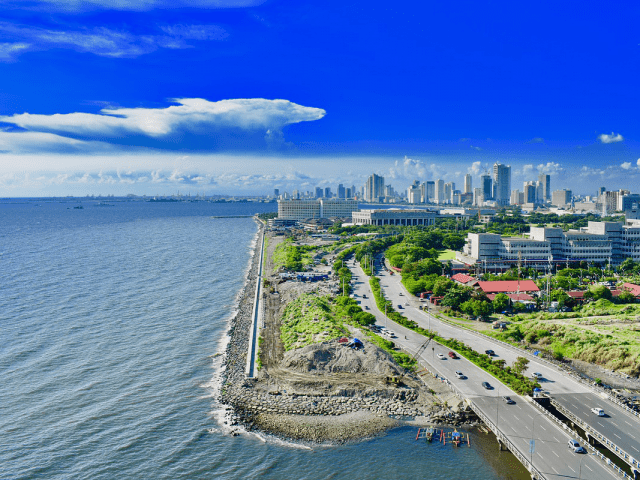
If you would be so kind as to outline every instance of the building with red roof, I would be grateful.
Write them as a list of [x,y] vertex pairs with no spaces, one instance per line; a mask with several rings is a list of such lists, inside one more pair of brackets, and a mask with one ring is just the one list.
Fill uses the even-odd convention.
[[493,293],[508,293],[531,292],[537,292],[540,290],[533,280],[523,280],[517,281],[479,281],[478,284],[479,288],[486,294]]
[[465,274],[459,273],[457,274],[453,275],[452,274],[451,279],[461,284],[466,285],[470,283],[471,282],[472,283],[476,281],[476,278],[473,277]]
[[[506,294],[511,300],[516,301],[534,301],[534,299],[531,295],[524,293],[508,293]],[[493,301],[498,294],[488,294],[487,297],[490,301]]]
[[623,289],[628,291],[636,297],[640,297],[640,285],[638,285],[630,283],[625,283],[624,282]]

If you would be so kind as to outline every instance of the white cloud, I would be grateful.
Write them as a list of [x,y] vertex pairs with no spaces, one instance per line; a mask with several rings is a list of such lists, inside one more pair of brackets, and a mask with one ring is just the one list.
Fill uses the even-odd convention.
[[540,137],[535,137],[525,143],[531,144],[540,143],[544,143],[544,139]]
[[640,168],[640,158],[639,158],[636,163],[637,163],[638,168]]
[[625,170],[629,170],[630,169],[632,165],[631,162],[624,162],[621,164],[621,168]]
[[474,175],[479,175],[481,171],[481,162],[479,161],[477,161],[472,163],[471,167],[469,167],[468,172]]
[[482,151],[482,148],[480,147],[471,145],[470,148],[475,150],[478,151]]
[[31,45],[28,43],[17,42],[15,43],[0,43],[0,61],[11,61],[20,53],[27,50]]
[[610,135],[606,134],[602,134],[598,136],[598,139],[603,143],[607,144],[612,143],[616,143],[624,140],[623,136],[620,134],[614,134],[613,131]]
[[425,164],[422,160],[416,160],[405,156],[402,161],[398,160],[394,161],[394,166],[389,169],[388,176],[393,179],[403,178],[403,179],[412,181],[416,179],[425,179],[427,168]]
[[100,114],[80,113],[46,115],[26,113],[0,117],[0,122],[10,123],[33,132],[42,132],[98,138],[121,138],[128,135],[141,135],[153,138],[159,138],[178,131],[185,131],[197,134],[210,135],[212,130],[223,128],[237,128],[245,130],[266,131],[269,138],[281,141],[281,129],[290,124],[321,119],[325,114],[324,109],[307,107],[285,100],[251,99],[236,99],[213,102],[203,99],[174,99],[177,104],[164,108],[103,108]]
[[215,25],[177,25],[160,27],[164,33],[160,35],[151,34],[139,35],[122,30],[115,30],[102,27],[92,29],[58,30],[27,27],[23,27],[7,23],[0,23],[0,33],[13,39],[21,39],[23,43],[0,44],[0,59],[12,59],[19,53],[29,50],[45,50],[49,48],[68,48],[81,52],[88,52],[96,55],[115,58],[132,58],[155,51],[160,48],[176,49],[191,48],[186,40],[222,40],[228,35],[224,29]]
[[22,5],[19,0],[8,0],[8,5],[20,6],[24,9],[30,8],[39,10],[44,9],[58,11],[79,12],[97,10],[113,10],[146,11],[154,9],[204,8],[212,9],[233,8],[242,8],[254,6],[262,4],[266,0],[41,0],[38,2],[32,2],[34,5],[30,7]]
[[522,168],[522,174],[526,176],[529,176],[533,174],[534,170],[534,166],[531,164],[524,164]]
[[548,162],[545,164],[539,164],[537,167],[538,172],[542,173],[551,174],[559,174],[565,170],[563,166],[559,163],[555,162]]
[[71,153],[84,153],[101,151],[103,152],[113,150],[109,144],[97,141],[86,141],[74,139],[50,133],[43,132],[5,131],[0,130],[0,152],[25,153],[53,152],[58,153],[64,152]]

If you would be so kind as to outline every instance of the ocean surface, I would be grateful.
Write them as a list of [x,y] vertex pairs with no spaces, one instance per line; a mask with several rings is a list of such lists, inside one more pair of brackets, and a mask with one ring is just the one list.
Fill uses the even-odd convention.
[[224,348],[228,326],[244,281],[258,227],[252,218],[212,218],[275,211],[276,204],[238,203],[157,203],[104,199],[0,199],[0,479],[230,479],[253,478],[276,479],[525,479],[522,469],[509,453],[498,453],[496,441],[476,431],[471,432],[471,449],[415,442],[416,428],[401,427],[383,436],[341,446],[312,446],[295,444],[253,434],[230,435],[216,397]]

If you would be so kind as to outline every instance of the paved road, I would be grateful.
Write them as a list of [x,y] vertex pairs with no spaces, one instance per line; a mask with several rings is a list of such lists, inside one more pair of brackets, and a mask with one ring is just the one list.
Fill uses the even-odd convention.
[[[599,433],[607,438],[631,455],[640,457],[640,423],[639,418],[600,396],[587,386],[577,381],[549,364],[538,361],[534,358],[530,359],[528,371],[542,373],[541,385],[553,398]],[[439,320],[426,312],[419,310],[417,305],[427,305],[426,301],[422,303],[406,291],[399,275],[392,275],[381,269],[377,273],[386,296],[404,316],[415,321],[424,328],[432,329],[445,338],[456,338],[463,341],[475,350],[482,352],[488,349],[494,350],[497,354],[495,358],[502,358],[512,365],[518,356],[522,356],[522,352],[504,345],[489,338],[481,336]],[[608,422],[594,423],[595,415],[589,410],[594,407],[604,408],[609,417]],[[572,407],[568,400],[581,407]]]
[[[441,345],[435,343],[427,348],[419,357],[419,362],[448,379],[461,393],[474,402],[481,411],[507,436],[521,454],[531,459],[533,465],[549,479],[584,478],[582,479],[599,480],[617,477],[596,458],[590,455],[572,453],[567,446],[570,435],[545,415],[539,412],[531,403],[515,393],[490,375],[464,358],[453,360],[447,357],[448,349]],[[354,293],[363,308],[376,316],[378,325],[386,326],[398,336],[393,341],[400,347],[409,352],[416,352],[425,341],[425,337],[389,320],[378,310],[368,283],[368,279],[359,267],[351,260],[347,265],[352,269],[354,280]],[[506,394],[516,401],[516,405],[507,405],[502,399]],[[481,384],[486,381],[495,387],[491,390],[484,389]],[[459,379],[454,375],[457,369],[465,375],[465,379]],[[529,453],[530,441],[535,440],[534,454]],[[445,359],[438,357],[439,352]]]

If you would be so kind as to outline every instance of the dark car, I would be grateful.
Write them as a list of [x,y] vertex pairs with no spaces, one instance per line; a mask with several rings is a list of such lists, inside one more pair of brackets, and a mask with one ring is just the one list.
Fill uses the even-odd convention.
[[494,388],[487,382],[482,382],[482,385],[485,389],[490,390]]
[[485,354],[489,356],[495,356],[495,352],[492,350],[485,350]]
[[400,304],[397,305],[398,309],[403,309],[402,305]]
[[508,396],[504,396],[502,397],[505,402],[505,403],[510,404],[515,404],[515,401],[513,400]]

